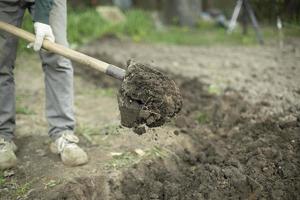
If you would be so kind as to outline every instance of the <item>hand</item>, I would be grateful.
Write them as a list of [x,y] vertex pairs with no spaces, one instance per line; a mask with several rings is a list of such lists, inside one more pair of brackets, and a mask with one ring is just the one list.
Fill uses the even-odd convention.
[[54,33],[53,35],[52,29],[50,25],[38,22],[35,22],[34,24],[34,28],[36,36],[35,41],[33,44],[29,44],[29,47],[34,47],[32,48],[36,51],[39,51],[41,49],[42,45],[44,39],[46,39],[52,42],[56,41],[55,40]]

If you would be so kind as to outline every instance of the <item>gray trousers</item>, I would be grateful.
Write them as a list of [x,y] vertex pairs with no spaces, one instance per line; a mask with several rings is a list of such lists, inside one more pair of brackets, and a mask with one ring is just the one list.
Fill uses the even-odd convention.
[[[41,50],[40,52],[40,56],[45,77],[46,103],[46,115],[49,126],[49,136],[54,140],[60,136],[65,131],[69,132],[74,130],[75,122],[73,108],[73,69],[70,60],[58,55]],[[15,92],[14,73],[13,73],[18,41],[17,38],[10,34],[0,31],[0,136],[7,140],[11,140],[14,136],[15,124]],[[34,13],[34,3],[30,0],[0,0],[0,20],[11,24],[20,27],[22,23],[23,16],[26,9],[29,9],[30,13]],[[66,31],[67,9],[66,0],[55,0],[50,15],[50,25],[52,28],[56,42],[65,46],[68,46]],[[30,77],[28,77],[28,82],[23,84],[30,84]],[[19,66],[23,67],[27,66]]]

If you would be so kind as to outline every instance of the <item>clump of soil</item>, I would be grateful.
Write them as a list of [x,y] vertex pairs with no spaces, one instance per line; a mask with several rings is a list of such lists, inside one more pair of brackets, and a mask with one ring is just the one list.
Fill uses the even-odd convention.
[[121,125],[131,128],[146,124],[149,127],[155,127],[160,126],[173,117],[182,109],[182,97],[179,90],[174,81],[169,78],[159,71],[146,64],[135,63],[131,61],[128,63],[128,67],[125,78],[119,92],[118,98],[119,108],[121,115]]

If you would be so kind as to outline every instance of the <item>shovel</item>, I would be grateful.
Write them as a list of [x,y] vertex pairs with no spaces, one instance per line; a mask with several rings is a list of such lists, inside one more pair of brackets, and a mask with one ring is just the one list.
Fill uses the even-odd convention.
[[[162,73],[155,69],[151,66],[139,63],[132,62],[128,64],[127,71],[118,67],[91,57],[53,42],[44,39],[42,46],[44,49],[57,54],[106,74],[123,82],[122,83],[118,96],[118,101],[122,125],[131,128],[135,128],[139,126],[146,125],[149,127],[154,127],[163,125],[168,119],[173,117],[181,110],[182,104],[182,97],[178,88],[174,82]],[[0,29],[12,34],[29,42],[35,42],[35,35],[12,25],[0,21]]]
[[[69,59],[97,70],[122,81],[124,79],[125,75],[125,70],[110,64],[94,58],[86,55],[77,51],[71,49],[59,44],[51,42],[47,40],[44,40],[42,46],[44,49],[49,51],[60,55],[65,57]],[[26,31],[9,24],[4,22],[0,21],[0,29],[1,29],[18,37],[24,39],[30,43],[35,41],[35,35]]]

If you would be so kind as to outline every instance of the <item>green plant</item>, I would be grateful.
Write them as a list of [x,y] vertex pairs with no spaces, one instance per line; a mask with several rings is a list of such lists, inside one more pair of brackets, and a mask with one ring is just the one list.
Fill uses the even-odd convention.
[[55,187],[56,186],[60,184],[61,182],[61,180],[51,180],[43,185],[45,185],[44,189],[45,188],[46,189]]
[[19,114],[28,115],[32,115],[36,113],[27,107],[25,107],[18,105],[17,105],[16,109],[16,113]]
[[4,185],[6,181],[5,179],[2,171],[0,171],[0,187]]
[[221,89],[216,85],[213,85],[213,84],[209,86],[208,89],[208,93],[211,94],[219,95],[221,93]]
[[91,143],[92,143],[93,145],[94,141],[92,137],[94,135],[99,134],[99,129],[95,127],[90,126],[85,124],[80,124],[77,126],[76,133],[80,135],[81,135],[87,140]]
[[104,20],[97,12],[97,11],[93,9],[90,9],[86,10],[70,10],[68,14],[68,38],[71,44],[71,45],[75,46],[80,45],[98,37],[102,35],[108,30],[111,25]]
[[22,102],[24,97],[25,96],[19,95],[21,96],[17,96],[16,99],[16,113],[19,114],[28,115],[32,115],[36,113],[27,106],[24,106]]
[[161,148],[161,147],[155,145],[155,146],[150,149],[146,151],[146,155],[149,157],[156,157],[163,158],[167,157],[168,153],[168,152],[165,148]]
[[22,198],[23,197],[28,193],[31,188],[31,182],[27,182],[24,184],[20,185],[16,184],[17,188],[16,186],[16,191],[15,193],[18,199]]
[[137,155],[130,152],[126,152],[116,156],[113,156],[113,159],[109,161],[106,165],[106,168],[111,169],[118,169],[120,168],[129,166],[140,161],[141,157],[140,159]]
[[199,124],[203,124],[208,122],[208,117],[206,113],[201,112],[200,111],[197,115],[196,119]]
[[[33,33],[33,23],[32,18],[28,11],[26,12],[25,12],[22,25],[22,29],[26,30],[32,33]],[[20,40],[19,41],[18,50],[21,51],[29,52],[33,52],[33,50],[27,48],[28,42],[22,39]]]
[[144,11],[140,10],[132,10],[126,13],[126,15],[127,19],[122,28],[123,32],[124,33],[130,36],[133,40],[138,42],[144,39],[154,28],[154,26],[151,18],[149,14]]
[[[126,21],[118,24],[113,24],[104,20],[94,8],[87,8],[83,9],[69,9],[68,16],[68,39],[72,48],[76,48],[81,45],[100,37],[111,34],[121,38],[128,37],[137,42],[159,43],[193,45],[212,45],[216,44],[245,45],[250,45],[257,44],[255,33],[250,27],[248,35],[242,35],[242,31],[240,27],[237,27],[234,32],[230,35],[227,34],[225,29],[208,22],[200,21],[199,20],[197,28],[193,28],[174,26],[170,26],[166,27],[162,30],[156,30],[154,24],[153,20],[148,12],[143,10],[133,9],[125,13]],[[277,36],[277,30],[273,27],[262,25],[262,31],[265,39],[271,39]],[[32,21],[31,17],[27,12],[24,18],[22,27],[29,31],[33,32]],[[285,35],[287,37],[290,33],[293,35],[299,35],[299,22],[294,26],[286,28]],[[19,49],[32,52],[34,51],[26,49],[27,42],[21,41]]]

